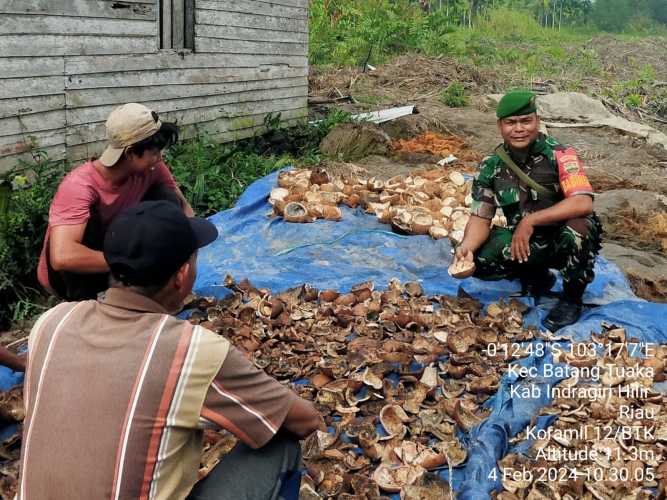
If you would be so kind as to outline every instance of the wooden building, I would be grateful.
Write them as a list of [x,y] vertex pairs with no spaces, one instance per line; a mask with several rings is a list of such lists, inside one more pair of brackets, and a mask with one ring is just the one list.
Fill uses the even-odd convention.
[[284,122],[293,123],[307,115],[308,0],[0,0],[0,172],[16,164],[18,158],[31,159],[36,151],[45,151],[49,158],[76,161],[99,154],[105,145],[104,121],[113,107],[126,102],[141,102],[159,112],[162,119],[178,122],[182,127],[182,137],[189,137],[202,130],[221,142],[246,137],[260,129],[268,112],[280,112]]

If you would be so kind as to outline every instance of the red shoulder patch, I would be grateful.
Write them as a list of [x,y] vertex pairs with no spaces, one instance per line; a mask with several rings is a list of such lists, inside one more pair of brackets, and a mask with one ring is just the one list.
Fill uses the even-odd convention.
[[563,150],[555,150],[554,152],[558,168],[560,185],[564,195],[566,198],[577,194],[593,194],[593,190],[588,180],[584,171],[583,164],[573,148],[569,147]]

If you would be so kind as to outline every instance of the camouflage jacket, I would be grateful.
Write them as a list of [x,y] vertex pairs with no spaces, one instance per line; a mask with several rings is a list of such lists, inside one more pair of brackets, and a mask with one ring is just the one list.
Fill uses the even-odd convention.
[[574,194],[592,194],[592,189],[583,171],[583,167],[574,150],[562,145],[552,137],[541,134],[531,146],[525,162],[511,155],[516,164],[537,183],[555,193],[554,197],[545,197],[524,184],[496,154],[488,156],[482,160],[473,183],[471,213],[482,218],[490,219],[494,217],[497,207],[501,208],[510,228],[515,227],[524,215],[547,208]]

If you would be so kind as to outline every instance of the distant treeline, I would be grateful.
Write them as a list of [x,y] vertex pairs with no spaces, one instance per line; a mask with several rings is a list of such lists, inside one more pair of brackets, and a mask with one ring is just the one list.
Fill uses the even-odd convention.
[[455,33],[464,30],[485,31],[494,38],[523,40],[526,34],[542,38],[550,32],[567,30],[581,32],[601,31],[642,33],[663,32],[667,26],[667,0],[363,0],[311,0],[310,40],[311,60],[314,64],[325,63],[354,64],[381,59],[387,55],[413,50],[434,54],[457,52],[452,44],[457,42]]
[[590,24],[604,31],[621,31],[634,21],[667,24],[667,0],[662,0],[421,0],[406,3],[418,3],[423,11],[430,13],[443,10],[453,17],[452,21],[462,24],[471,24],[474,17],[490,9],[501,7],[524,10],[532,13],[537,21],[544,27],[559,28],[563,26],[572,26]]

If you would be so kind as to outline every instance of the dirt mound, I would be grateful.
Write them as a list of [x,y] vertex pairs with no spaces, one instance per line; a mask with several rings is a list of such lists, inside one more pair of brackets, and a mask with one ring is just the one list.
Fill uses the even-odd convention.
[[667,213],[661,212],[652,213],[649,215],[642,215],[636,210],[632,208],[628,208],[617,211],[612,218],[605,223],[605,229],[608,235],[615,240],[623,242],[631,247],[656,251],[660,251],[667,255]]
[[364,177],[366,178],[371,177],[366,169],[353,163],[342,162],[334,160],[324,160],[318,164],[319,168],[324,170],[332,176],[343,179],[347,179],[353,177]]
[[667,258],[659,254],[634,249],[626,245],[609,242],[603,244],[601,255],[615,264],[626,274],[637,296],[650,300],[660,302],[667,302]]
[[423,115],[419,114],[413,114],[386,122],[380,125],[383,130],[393,139],[409,139],[425,132],[437,125]]
[[421,55],[407,54],[398,57],[389,64],[382,65],[375,71],[368,73],[370,77],[375,79],[378,85],[408,87],[412,87],[421,92],[430,87],[442,88],[450,82],[455,81],[468,84],[472,86],[479,86],[486,82],[486,77],[480,70],[472,66],[463,65],[451,58],[429,58]]
[[464,65],[451,58],[430,58],[415,54],[407,54],[398,57],[389,63],[380,65],[375,70],[363,72],[357,68],[343,68],[317,67],[311,68],[309,75],[309,87],[311,96],[339,98],[343,95],[352,95],[371,94],[387,100],[401,101],[406,100],[417,101],[436,97],[451,82],[460,82],[470,89],[487,86],[489,76],[471,65]]
[[636,216],[641,218],[645,218],[653,212],[658,212],[667,210],[666,197],[652,192],[635,189],[612,189],[604,192],[596,196],[594,204],[596,211],[604,224],[612,222],[619,211],[630,209],[635,212]]
[[567,129],[549,129],[549,133],[563,143],[574,147],[582,158],[586,167],[586,172],[594,188],[599,191],[624,187],[632,187],[667,194],[667,178],[664,174],[663,157],[658,155],[654,148],[649,148],[643,140],[608,129],[587,128]]
[[614,190],[636,189],[641,190],[642,185],[636,182],[631,179],[623,178],[606,174],[592,173],[594,174],[589,173],[589,179],[597,193],[601,193]]
[[[603,256],[617,265],[627,276],[636,295],[648,300],[667,303],[667,228],[667,214],[664,210],[652,211],[657,206],[665,206],[654,193],[631,190],[617,190],[602,194],[610,196],[603,200],[601,218],[604,222],[605,237],[615,241],[603,244]],[[636,201],[631,206],[627,205],[628,200]]]
[[323,154],[337,160],[346,161],[357,160],[373,154],[382,155],[389,153],[390,142],[390,138],[379,126],[369,123],[352,124],[350,123],[340,125],[333,128],[326,137],[323,138],[320,144],[320,149]]
[[656,73],[656,77],[661,80],[667,79],[667,59],[663,56],[667,51],[667,43],[665,39],[660,37],[650,37],[636,38],[631,41],[625,41],[611,35],[603,35],[592,38],[586,45],[587,49],[595,51],[599,56],[606,71],[619,79],[631,79],[636,77],[636,72],[650,63]]

